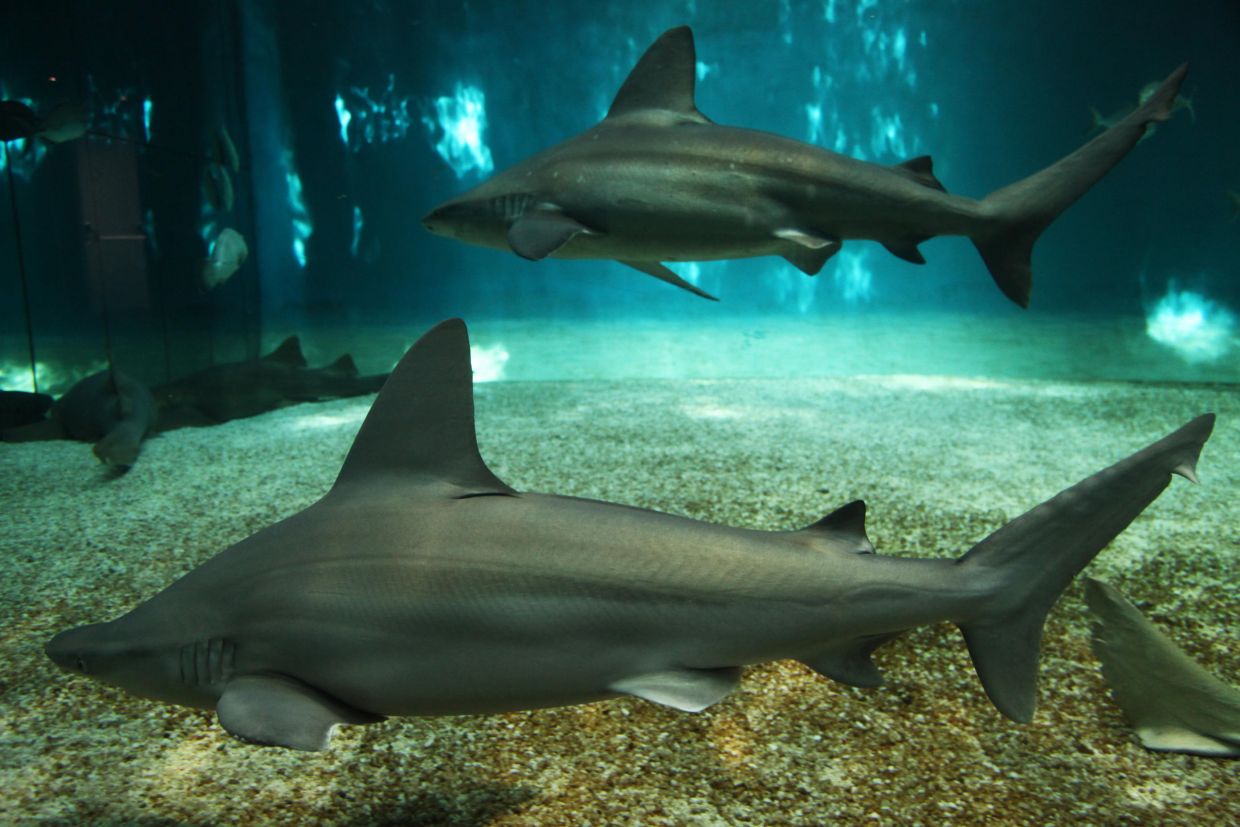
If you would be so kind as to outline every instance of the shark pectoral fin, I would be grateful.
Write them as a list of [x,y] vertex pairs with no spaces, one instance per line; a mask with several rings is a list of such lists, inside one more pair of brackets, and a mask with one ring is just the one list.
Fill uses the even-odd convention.
[[837,238],[815,234],[792,228],[785,228],[774,231],[777,237],[793,243],[779,254],[807,275],[816,275],[830,258],[839,251],[842,245],[841,241]]
[[687,281],[659,262],[622,260],[618,262],[652,276],[668,283],[686,290],[694,294],[712,301],[719,301],[716,297],[704,291]]
[[244,675],[229,681],[217,704],[217,712],[221,725],[233,736],[250,743],[313,751],[326,749],[335,725],[373,723],[385,718],[352,708],[295,679],[273,675]]
[[695,669],[687,668],[650,673],[621,680],[608,687],[611,691],[635,696],[651,702],[688,712],[699,712],[722,699],[734,689],[739,682],[741,671],[739,667],[723,667],[711,669]]
[[521,257],[532,260],[540,260],[549,256],[579,234],[593,232],[579,222],[558,210],[538,208],[529,211],[513,222],[508,231],[507,239],[512,250]]
[[906,261],[917,264],[925,264],[926,260],[918,248],[919,244],[926,240],[925,236],[917,238],[906,238],[897,240],[881,242],[884,247],[894,255]]
[[899,636],[900,632],[867,637],[799,660],[824,677],[849,685],[866,688],[880,686],[884,681],[882,674],[871,660],[872,653],[883,644]]
[[1189,729],[1170,726],[1159,726],[1155,727],[1139,727],[1135,730],[1143,746],[1151,750],[1177,752],[1208,756],[1231,757],[1240,756],[1240,742],[1229,743],[1201,734]]

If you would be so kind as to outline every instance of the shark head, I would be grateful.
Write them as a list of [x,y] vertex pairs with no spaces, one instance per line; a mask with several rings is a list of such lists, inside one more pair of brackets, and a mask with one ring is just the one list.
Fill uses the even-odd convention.
[[164,634],[135,634],[132,617],[128,615],[110,622],[91,624],[72,628],[59,633],[45,644],[45,653],[60,668],[122,689],[136,696],[190,706],[212,706],[219,693],[218,681],[210,680],[209,676],[224,671],[219,667],[231,657],[230,647],[223,641],[214,641],[215,653],[208,641],[187,646],[168,641]]
[[525,214],[534,199],[529,193],[503,191],[492,181],[447,202],[434,209],[422,219],[423,226],[432,233],[476,245],[505,249],[508,247],[507,236],[510,226]]

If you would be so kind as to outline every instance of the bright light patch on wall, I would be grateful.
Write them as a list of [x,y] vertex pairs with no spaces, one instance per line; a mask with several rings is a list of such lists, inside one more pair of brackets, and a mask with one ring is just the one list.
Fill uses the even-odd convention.
[[1229,352],[1235,343],[1236,316],[1226,308],[1196,292],[1179,290],[1171,283],[1167,292],[1147,314],[1147,335],[1161,344],[1170,348],[1188,363],[1215,362]]
[[475,383],[496,381],[502,378],[505,366],[510,356],[508,352],[502,345],[484,346],[471,345],[470,353],[473,370],[473,379]]
[[[99,361],[91,363],[81,372],[67,372],[58,367],[42,361],[36,361],[35,366],[40,386],[40,392],[59,394],[80,379],[104,369],[107,362]],[[10,390],[33,392],[29,362],[0,362],[0,387]]]
[[348,147],[349,143],[348,128],[353,116],[345,104],[344,99],[338,93],[335,97],[334,104],[340,128],[340,136],[343,144]]
[[351,256],[357,258],[359,250],[362,233],[364,226],[364,220],[362,211],[360,207],[353,206],[352,239],[350,248]]
[[147,95],[143,100],[143,127],[145,140],[149,142],[151,138],[151,121],[153,106],[153,100]]
[[303,269],[306,265],[306,242],[313,233],[313,222],[304,203],[303,184],[295,167],[291,151],[286,149],[281,157],[281,164],[284,170],[287,190],[287,204],[290,211],[293,234],[292,250],[295,258]]
[[837,256],[833,278],[845,302],[851,305],[870,301],[873,294],[873,275],[866,263],[869,251],[862,249],[858,251],[843,251]]
[[822,107],[818,104],[806,104],[805,108],[809,127],[808,132],[808,141],[811,143],[816,143],[823,137],[822,114]]
[[884,115],[878,107],[874,107],[871,111],[871,149],[874,156],[893,155],[903,158],[909,154],[907,148],[904,135],[904,128],[901,116],[897,113],[889,116]]
[[437,131],[443,133],[434,145],[435,150],[460,179],[473,170],[483,176],[494,169],[491,153],[484,138],[486,127],[485,94],[478,88],[457,83],[453,97],[439,97],[434,102],[436,121],[423,117],[423,122],[433,139]]
[[829,23],[833,23],[836,22],[836,0],[827,0],[824,4],[824,20]]
[[716,67],[710,64],[705,63],[701,61],[696,61],[696,78],[698,82],[705,80],[711,73],[715,71]]

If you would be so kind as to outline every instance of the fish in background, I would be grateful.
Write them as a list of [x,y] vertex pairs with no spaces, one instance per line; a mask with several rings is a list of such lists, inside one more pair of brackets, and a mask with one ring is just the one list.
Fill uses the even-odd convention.
[[77,139],[86,134],[88,118],[84,107],[80,102],[68,101],[58,104],[45,116],[39,117],[32,108],[18,101],[8,100],[0,102],[0,140],[5,142],[21,139],[39,138],[50,143],[62,143]]
[[[1095,107],[1090,106],[1091,124],[1085,135],[1090,135],[1114,127],[1122,120],[1147,102],[1158,91],[1159,81],[1153,81],[1144,85],[1138,94],[1136,105],[1127,106],[1104,115]],[[1182,109],[1187,109],[1192,122],[1196,123],[1195,112],[1192,100],[1185,96],[1177,94],[1171,103],[1171,115]],[[1152,123],[1141,137],[1138,142],[1143,141],[1155,132],[1156,127]]]
[[361,376],[351,356],[346,354],[327,367],[313,369],[308,367],[297,336],[286,338],[272,353],[258,359],[216,365],[157,387],[153,391],[160,413],[160,429],[210,425],[253,416],[297,403],[377,393],[387,375]]
[[1180,752],[1207,756],[1240,757],[1240,690],[1225,683],[1203,669],[1112,586],[1088,577],[1086,581],[1086,602],[1095,619],[1092,628],[1092,648],[1102,664],[1102,671],[1114,698],[1135,729],[1142,744],[1149,750]]
[[208,160],[204,169],[202,186],[205,198],[216,211],[229,212],[234,208],[235,194],[231,174],[240,173],[240,157],[227,129],[221,125],[208,140]]
[[44,420],[55,399],[47,394],[22,391],[0,391],[0,431],[34,424]]
[[669,30],[651,45],[621,86],[605,119],[593,128],[529,158],[431,211],[422,221],[429,231],[468,243],[512,252],[531,261],[545,258],[612,259],[710,300],[714,298],[668,269],[662,261],[699,261],[777,255],[812,276],[850,239],[872,239],[906,262],[925,263],[917,245],[938,235],[968,235],[1003,294],[1024,308],[1030,300],[1032,244],[1059,214],[1086,192],[1133,148],[1152,122],[1168,120],[1188,66],[1182,64],[1135,110],[1096,138],[1046,169],[977,200],[948,194],[933,172],[929,155],[888,166],[865,162],[770,133],[716,125],[695,107],[696,58],[692,33],[687,26]]
[[1234,220],[1240,217],[1240,192],[1228,190],[1227,193],[1232,205],[1231,219]]
[[93,452],[100,461],[123,470],[133,465],[139,456],[141,443],[154,428],[157,414],[153,397],[149,389],[139,381],[115,369],[97,372],[77,382],[52,405],[48,419],[22,427],[6,430],[3,434],[4,441],[14,442],[65,439],[94,442]]
[[227,227],[221,230],[211,247],[209,255],[203,262],[201,268],[201,280],[204,290],[210,290],[228,281],[240,268],[245,262],[248,256],[248,247],[244,238],[238,231]]
[[828,678],[856,686],[878,686],[883,678],[870,656],[881,645],[919,626],[949,620],[961,627],[983,688],[1002,714],[1023,723],[1034,713],[1040,642],[1045,616],[1076,574],[1169,486],[1173,474],[1190,476],[1215,419],[1207,414],[1050,499],[995,531],[956,560],[879,556],[865,533],[865,504],[855,500],[799,531],[763,531],[728,527],[618,504],[515,490],[496,477],[479,454],[475,431],[469,340],[461,320],[442,322],[422,337],[398,364],[364,420],[330,491],[319,502],[232,545],[116,620],[67,629],[45,644],[46,655],[60,668],[163,702],[213,709],[225,730],[245,742],[308,750],[325,749],[337,725],[375,723],[387,716],[481,714],[577,704],[630,696],[686,712],[702,711],[735,690],[745,665],[795,657]]

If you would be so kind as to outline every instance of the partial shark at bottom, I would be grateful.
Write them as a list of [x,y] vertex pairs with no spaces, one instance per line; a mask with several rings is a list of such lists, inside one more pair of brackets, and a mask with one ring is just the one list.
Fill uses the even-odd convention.
[[231,546],[117,620],[68,629],[47,642],[46,653],[59,667],[165,702],[215,709],[225,730],[248,742],[311,750],[324,749],[337,724],[377,722],[388,716],[486,713],[585,703],[627,694],[686,711],[699,711],[721,700],[737,685],[743,665],[796,658],[828,678],[863,687],[882,683],[871,653],[909,629],[946,620],[961,627],[985,691],[1003,714],[1022,723],[1033,716],[1042,623],[1072,578],[1168,486],[1172,473],[1194,478],[1194,466],[1215,419],[1208,414],[1052,498],[996,531],[955,561],[878,556],[865,533],[865,504],[853,501],[800,531],[763,531],[733,528],[606,502],[516,491],[498,479],[480,458],[475,437],[468,338],[463,322],[453,319],[432,329],[406,354],[375,400],[330,491],[314,505]]

